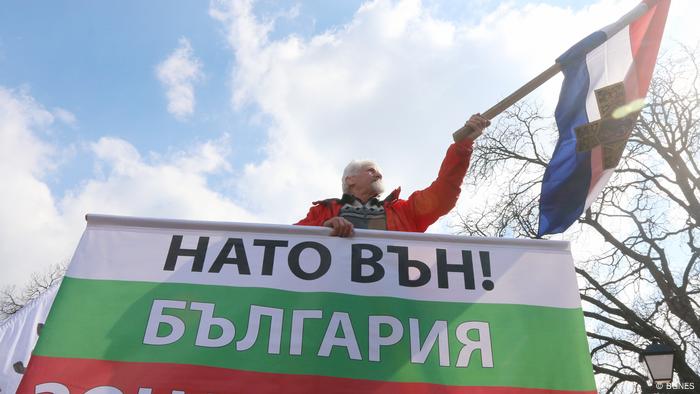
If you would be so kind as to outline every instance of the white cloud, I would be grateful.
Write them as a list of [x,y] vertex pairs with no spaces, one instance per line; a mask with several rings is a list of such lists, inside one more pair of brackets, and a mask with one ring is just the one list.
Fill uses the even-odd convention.
[[698,15],[700,12],[700,3],[696,0],[672,0],[667,21],[667,26],[664,35],[664,40],[667,45],[670,42],[678,42],[693,46],[700,40],[700,27],[695,18],[687,17],[690,15]]
[[67,218],[81,219],[85,212],[105,212],[124,215],[208,220],[253,221],[255,218],[222,195],[212,190],[207,181],[207,177],[216,173],[229,171],[228,164],[225,160],[226,150],[220,147],[228,145],[226,140],[207,142],[185,152],[175,152],[166,157],[155,156],[149,160],[144,159],[130,143],[119,138],[104,137],[89,146],[103,175],[89,180],[77,190],[67,194],[60,202],[61,209]]
[[194,88],[195,83],[202,78],[201,64],[200,60],[194,57],[192,47],[188,39],[182,37],[179,41],[179,45],[170,56],[157,66],[156,73],[159,80],[163,85],[166,90],[166,95],[168,102],[167,110],[179,120],[184,120],[193,115],[196,102]]
[[59,107],[53,109],[52,113],[56,119],[69,126],[75,126],[77,121],[75,115],[71,112],[65,109]]
[[54,121],[54,117],[25,92],[11,91],[0,87],[0,177],[3,181],[3,191],[0,195],[0,233],[1,278],[2,284],[22,283],[32,271],[36,271],[47,264],[55,263],[66,259],[70,244],[69,240],[61,230],[59,213],[56,209],[54,199],[48,186],[41,180],[51,168],[51,160],[55,153],[55,149],[43,141],[37,131],[43,130]]
[[228,221],[254,222],[259,220],[228,198],[213,190],[207,179],[215,174],[233,175],[226,159],[230,142],[226,136],[217,141],[208,141],[184,150],[170,152],[166,155],[149,154],[145,159],[133,145],[119,138],[104,137],[88,145],[80,154],[88,164],[92,158],[95,168],[93,176],[63,195],[54,195],[46,182],[55,168],[54,161],[60,157],[61,150],[47,142],[44,133],[50,129],[56,118],[26,92],[16,92],[0,87],[0,177],[3,181],[3,191],[0,195],[0,243],[0,288],[10,284],[23,285],[32,272],[42,272],[48,265],[69,260],[85,224],[84,216],[87,212],[136,216]]

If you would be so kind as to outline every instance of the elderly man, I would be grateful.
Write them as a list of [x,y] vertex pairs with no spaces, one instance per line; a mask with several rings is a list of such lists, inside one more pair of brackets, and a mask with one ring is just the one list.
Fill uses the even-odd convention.
[[381,171],[373,161],[353,161],[345,168],[342,178],[343,197],[339,199],[333,198],[314,202],[306,217],[296,225],[324,226],[332,228],[331,235],[345,237],[352,236],[354,228],[387,230],[413,232],[423,232],[438,219],[454,207],[460,194],[462,182],[468,168],[472,150],[473,141],[491,122],[479,114],[474,114],[465,125],[473,131],[468,137],[450,145],[440,168],[437,179],[427,188],[413,193],[405,200],[399,198],[400,187],[393,191],[383,200],[377,199],[384,190]]

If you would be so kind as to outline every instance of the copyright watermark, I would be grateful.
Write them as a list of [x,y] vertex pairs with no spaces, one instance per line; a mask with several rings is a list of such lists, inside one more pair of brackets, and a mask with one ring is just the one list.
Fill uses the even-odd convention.
[[655,385],[656,389],[677,390],[694,390],[696,386],[697,385],[693,382],[688,382],[684,383],[658,383]]

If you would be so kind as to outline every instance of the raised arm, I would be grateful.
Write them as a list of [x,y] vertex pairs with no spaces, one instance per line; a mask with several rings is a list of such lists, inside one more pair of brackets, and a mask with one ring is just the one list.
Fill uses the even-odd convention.
[[475,131],[470,136],[450,145],[441,165],[437,178],[431,185],[424,189],[412,193],[406,201],[407,208],[412,214],[418,231],[424,231],[442,216],[446,214],[455,206],[461,191],[461,185],[468,169],[473,147],[474,139],[480,135],[484,129],[491,123],[479,114],[472,116],[467,123]]

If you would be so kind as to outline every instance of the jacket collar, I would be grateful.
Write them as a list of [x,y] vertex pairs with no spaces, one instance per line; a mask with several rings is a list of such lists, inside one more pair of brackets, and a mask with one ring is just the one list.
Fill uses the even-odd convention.
[[382,204],[389,203],[393,201],[398,199],[401,189],[401,187],[399,187],[395,189],[382,201]]
[[[336,198],[332,198],[323,200],[318,200],[313,202],[312,205],[317,205],[321,204],[327,206],[334,202],[342,204],[348,203],[354,201],[355,197],[351,195],[346,193],[340,199]],[[387,203],[390,203],[398,199],[402,187],[398,187],[391,192],[384,200],[378,201],[378,205],[383,205]]]
[[[351,194],[345,193],[344,193],[342,197],[339,201],[342,204],[352,204],[356,201],[361,202],[358,198]],[[383,201],[379,201],[376,197],[373,197],[368,200],[366,204],[381,206],[383,203]]]

